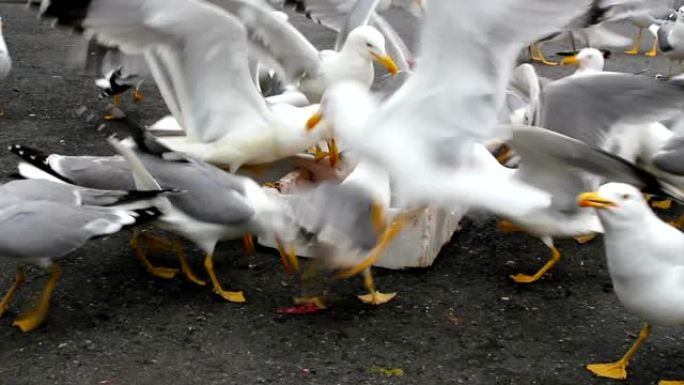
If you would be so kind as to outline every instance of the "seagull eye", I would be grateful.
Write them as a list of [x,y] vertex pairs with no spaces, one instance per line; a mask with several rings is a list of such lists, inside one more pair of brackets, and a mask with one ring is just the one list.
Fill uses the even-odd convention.
[[366,46],[369,48],[373,48],[373,45],[370,43],[366,43]]
[[622,197],[623,200],[627,200],[631,198],[630,194],[623,194]]

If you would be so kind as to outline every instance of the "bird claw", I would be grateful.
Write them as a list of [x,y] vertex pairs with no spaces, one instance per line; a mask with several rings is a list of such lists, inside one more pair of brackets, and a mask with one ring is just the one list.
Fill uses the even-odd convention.
[[31,331],[35,329],[43,323],[46,318],[47,314],[47,308],[37,307],[26,311],[20,314],[13,322],[13,326],[17,326],[22,332],[27,332]]
[[618,380],[627,378],[626,365],[623,361],[618,361],[613,363],[595,364],[590,364],[586,365],[586,369],[593,373],[595,375],[600,377],[614,379],[618,379]]
[[357,296],[363,303],[371,305],[381,305],[386,303],[390,301],[395,298],[397,294],[396,292],[388,293],[382,293],[377,291],[375,292]]
[[246,300],[242,291],[226,291],[216,288],[214,288],[214,293],[215,293],[220,296],[225,300],[234,303],[244,303],[247,301]]
[[179,270],[175,268],[171,268],[154,266],[147,269],[147,270],[152,276],[163,279],[173,279],[178,274]]
[[510,277],[514,282],[519,283],[531,283],[535,282],[540,279],[540,277],[523,274],[519,273],[520,274],[512,275]]
[[590,234],[588,235],[580,236],[575,238],[578,244],[584,245],[590,242],[594,239],[596,238],[596,234]]

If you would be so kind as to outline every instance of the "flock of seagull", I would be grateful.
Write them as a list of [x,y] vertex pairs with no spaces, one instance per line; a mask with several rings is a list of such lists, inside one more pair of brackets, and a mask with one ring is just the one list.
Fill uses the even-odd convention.
[[[224,289],[212,266],[217,242],[242,238],[248,253],[254,250],[252,235],[275,238],[286,271],[301,277],[303,295],[294,300],[303,312],[329,307],[323,292],[308,288],[312,276],[323,270],[338,280],[362,273],[368,293],[358,297],[367,304],[381,305],[396,295],[377,291],[370,268],[390,242],[401,235],[402,227],[429,207],[481,209],[500,217],[499,227],[506,231],[525,231],[541,239],[552,252],[548,262],[532,275],[518,274],[512,280],[525,285],[539,280],[561,257],[553,238],[575,238],[584,243],[601,233],[616,295],[625,308],[646,322],[634,346],[616,363],[587,365],[596,376],[623,379],[631,359],[654,325],[684,324],[684,240],[682,219],[670,225],[657,217],[651,209],[684,202],[684,76],[679,75],[684,54],[684,8],[669,0],[499,0],[491,2],[432,0],[30,0],[41,17],[83,36],[84,59],[102,73],[96,84],[114,103],[104,119],[121,119],[120,96],[131,88],[135,100],[143,100],[139,85],[150,77],[159,89],[170,114],[148,128],[126,119],[130,138],[108,137],[116,156],[71,156],[47,153],[20,143],[9,149],[20,158],[19,179],[0,186],[0,256],[17,260],[16,278],[0,303],[0,317],[26,278],[22,265],[28,263],[50,270],[50,276],[34,307],[18,316],[13,323],[23,331],[33,330],[45,321],[51,295],[62,272],[55,261],[94,238],[132,229],[131,246],[151,275],[169,279],[179,274],[199,286],[211,285],[215,293],[230,302],[246,302],[243,292]],[[664,54],[672,61],[669,74],[651,76],[603,71],[605,51],[585,47],[559,63],[579,67],[575,73],[559,80],[542,79],[531,64],[516,64],[527,48],[531,60],[555,65],[543,56],[541,45],[560,36],[591,31],[625,19],[640,28],[630,54],[638,54],[643,30],[653,32],[653,47],[646,55]],[[319,51],[288,20],[291,9],[338,32],[334,49]],[[390,7],[399,7],[415,16],[420,45],[413,54],[382,14]],[[209,283],[191,270],[181,241],[156,234],[154,228],[179,235],[202,249]],[[167,249],[178,255],[180,269],[152,265],[146,254],[155,249]],[[318,257],[302,272],[295,245],[310,245]],[[277,180],[295,167],[300,171],[294,187],[284,190]],[[0,75],[6,76],[12,65],[3,40],[0,46]],[[376,62],[387,72],[385,86],[373,89]],[[265,173],[278,176],[268,184],[249,176]]]

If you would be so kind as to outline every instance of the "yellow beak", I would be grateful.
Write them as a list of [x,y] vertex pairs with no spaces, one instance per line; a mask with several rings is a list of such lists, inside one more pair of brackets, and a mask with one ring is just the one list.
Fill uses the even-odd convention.
[[307,132],[310,132],[319,124],[323,117],[323,115],[321,111],[319,111],[315,113],[307,120],[306,124],[306,128]]
[[603,209],[607,208],[616,207],[617,205],[613,202],[600,196],[597,192],[587,192],[579,195],[577,201],[579,206],[584,207],[591,207],[599,209]]
[[566,57],[561,60],[560,64],[563,65],[576,65],[580,62],[579,61],[576,54],[575,56]]
[[393,76],[395,76],[399,73],[399,69],[395,62],[393,60],[389,55],[380,55],[373,53],[372,54],[373,58],[383,65]]

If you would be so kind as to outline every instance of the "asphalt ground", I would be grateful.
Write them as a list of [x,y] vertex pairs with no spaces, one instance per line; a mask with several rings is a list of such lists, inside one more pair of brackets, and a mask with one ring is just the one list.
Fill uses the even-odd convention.
[[[245,257],[240,241],[219,244],[216,257],[217,273],[228,287],[244,289],[248,302],[243,305],[225,303],[206,289],[180,279],[160,280],[148,275],[129,249],[125,233],[92,242],[60,261],[64,273],[53,298],[49,318],[44,326],[26,335],[10,325],[13,318],[34,297],[47,274],[31,268],[28,283],[0,323],[0,385],[29,384],[461,384],[610,384],[614,381],[595,378],[582,367],[589,362],[610,362],[624,353],[640,329],[641,321],[626,313],[611,290],[601,238],[581,247],[572,240],[558,240],[563,261],[538,283],[524,286],[513,283],[508,276],[520,272],[533,273],[547,260],[548,251],[539,240],[523,234],[507,235],[497,232],[494,219],[464,220],[463,229],[454,235],[431,268],[402,271],[375,271],[380,290],[399,292],[398,299],[378,308],[363,305],[354,297],[363,291],[360,278],[335,286],[336,305],[323,313],[306,316],[282,316],[275,310],[289,304],[298,291],[297,282],[283,273],[275,253],[260,247],[255,257]],[[0,86],[0,149],[16,142],[63,154],[111,154],[104,138],[122,128],[99,118],[108,101],[99,99],[91,75],[69,67],[66,60],[77,39],[40,21],[21,4],[0,4],[5,36],[13,58],[13,72]],[[629,368],[630,376],[624,384],[654,384],[660,379],[684,379],[684,339],[679,328],[656,328]],[[142,87],[147,99],[138,105],[125,97],[123,108],[132,119],[148,125],[167,112],[151,80]],[[626,56],[615,50],[606,69],[625,72],[666,71],[665,59]],[[335,36],[318,26],[310,25],[303,29],[318,47],[330,47]],[[14,273],[14,261],[0,259],[0,293],[8,288]],[[6,176],[14,172],[17,159],[8,153],[0,157],[0,174]],[[545,76],[560,77],[573,69],[538,67]],[[200,251],[187,246],[195,271],[202,272]],[[178,263],[171,254],[154,256],[155,263],[174,266]],[[399,29],[408,38],[412,38],[409,18],[399,18]],[[565,47],[550,43],[544,50],[550,54]],[[626,35],[634,32],[628,25],[619,27]]]

